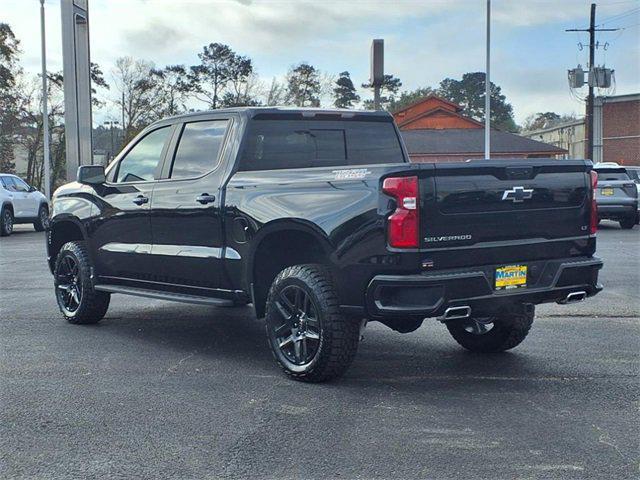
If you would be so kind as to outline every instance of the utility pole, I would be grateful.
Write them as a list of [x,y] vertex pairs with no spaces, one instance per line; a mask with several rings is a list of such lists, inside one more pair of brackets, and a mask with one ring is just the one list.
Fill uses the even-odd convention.
[[[615,28],[605,28],[597,29],[595,26],[596,8],[596,4],[592,2],[590,13],[590,25],[588,29],[567,29],[566,32],[588,32],[590,40],[589,43],[589,60],[588,71],[592,72],[594,67],[596,43],[595,36],[596,32],[605,31],[615,31],[619,29]],[[593,146],[594,131],[593,127],[594,93],[594,87],[591,78],[589,74],[588,93],[586,104],[587,142],[587,155],[588,159],[593,159]]]
[[103,125],[109,125],[110,131],[110,146],[111,146],[108,158],[108,164],[114,157],[114,140],[113,129],[114,125],[119,125],[119,121],[108,120],[110,121],[105,121],[104,120]]
[[41,30],[41,51],[42,85],[42,110],[43,132],[43,153],[44,179],[44,185],[45,195],[47,199],[51,199],[50,190],[51,186],[50,173],[49,133],[48,112],[48,95],[47,82],[46,59],[45,15],[44,0],[40,0]]
[[485,84],[485,155],[485,159],[490,159],[490,121],[491,107],[490,84],[491,86],[490,77],[490,23],[491,1],[487,0],[486,11],[486,61]]

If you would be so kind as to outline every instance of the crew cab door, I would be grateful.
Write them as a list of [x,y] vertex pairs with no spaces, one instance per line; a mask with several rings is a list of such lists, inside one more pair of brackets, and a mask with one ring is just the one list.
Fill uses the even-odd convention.
[[97,211],[92,213],[95,218],[93,231],[90,232],[97,273],[101,278],[101,283],[114,283],[149,282],[153,273],[153,263],[150,258],[152,240],[151,235],[150,210],[151,200],[156,180],[160,175],[163,160],[173,130],[172,126],[164,126],[150,131],[136,141],[109,171],[106,184],[95,188]]
[[195,121],[187,122],[178,126],[163,169],[162,180],[155,186],[151,208],[151,226],[153,239],[152,254],[156,263],[156,280],[171,288],[178,287],[188,293],[200,295],[223,296],[226,283],[223,268],[223,243],[221,210],[222,204],[221,191],[226,163],[221,161],[227,135],[233,119],[221,116]]

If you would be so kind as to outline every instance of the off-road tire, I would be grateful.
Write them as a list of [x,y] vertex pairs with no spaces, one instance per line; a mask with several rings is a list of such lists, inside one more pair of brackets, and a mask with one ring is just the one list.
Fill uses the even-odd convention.
[[[356,356],[360,335],[360,322],[340,312],[337,294],[329,270],[320,265],[306,264],[286,268],[277,275],[273,282],[268,295],[266,309],[266,325],[268,342],[274,358],[286,375],[296,380],[308,382],[322,382],[340,377],[348,368]],[[282,359],[269,331],[272,316],[278,315],[274,300],[281,289],[288,285],[296,285],[302,288],[310,297],[317,307],[321,328],[319,348],[315,356],[306,366],[293,366]]]
[[9,236],[13,231],[14,219],[13,214],[10,208],[3,207],[0,212],[0,236]]
[[535,313],[532,307],[529,312],[520,314],[514,314],[510,316],[504,316],[496,317],[493,323],[493,328],[486,333],[479,335],[468,332],[465,328],[465,320],[449,321],[446,325],[453,338],[463,347],[470,351],[482,353],[491,353],[502,352],[513,348],[520,344],[526,337],[532,325],[534,319]]
[[38,214],[38,216],[36,220],[33,224],[35,230],[39,232],[44,231],[46,228],[46,221],[47,220],[43,221],[43,212],[45,216],[44,219],[48,218],[48,207],[44,204],[39,207]]
[[[73,241],[63,245],[56,259],[54,271],[54,285],[58,305],[63,316],[69,323],[76,324],[94,324],[99,322],[104,316],[108,310],[110,299],[109,293],[94,290],[91,279],[91,261],[85,243],[81,241]],[[60,266],[66,256],[70,256],[77,262],[79,274],[79,282],[82,287],[82,294],[80,299],[80,303],[76,310],[72,313],[63,308],[58,291],[58,277],[57,272],[59,272]]]
[[633,229],[637,222],[635,217],[628,217],[619,221],[621,229]]

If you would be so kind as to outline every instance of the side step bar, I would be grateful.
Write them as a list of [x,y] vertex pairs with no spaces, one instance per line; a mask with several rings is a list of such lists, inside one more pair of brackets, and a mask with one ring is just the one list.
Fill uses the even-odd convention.
[[115,285],[103,285],[95,285],[95,290],[113,293],[118,293],[170,301],[194,304],[228,307],[234,306],[234,302],[231,300],[177,293],[152,290]]

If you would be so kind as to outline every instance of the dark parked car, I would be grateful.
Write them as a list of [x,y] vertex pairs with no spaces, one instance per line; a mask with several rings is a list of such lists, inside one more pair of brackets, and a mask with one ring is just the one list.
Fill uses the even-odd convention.
[[118,293],[209,305],[231,306],[252,303],[258,318],[265,317],[267,334],[274,357],[289,376],[306,381],[322,381],[342,374],[354,358],[365,323],[374,319],[402,333],[416,330],[426,318],[438,318],[461,346],[476,352],[500,352],[517,346],[526,336],[533,322],[535,303],[579,301],[600,291],[597,276],[603,262],[595,257],[597,216],[593,193],[595,178],[588,160],[525,159],[434,164],[411,164],[391,115],[381,112],[370,112],[244,108],[185,115],[154,123],[133,140],[106,170],[97,166],[79,167],[78,180],[56,190],[47,246],[57,301],[65,318],[72,323],[96,323],[105,315],[112,295]]
[[596,192],[596,197],[599,219],[606,219],[618,221],[622,229],[632,229],[638,222],[638,189],[624,167],[613,165],[604,165],[598,164],[593,167],[598,175],[598,182]]

